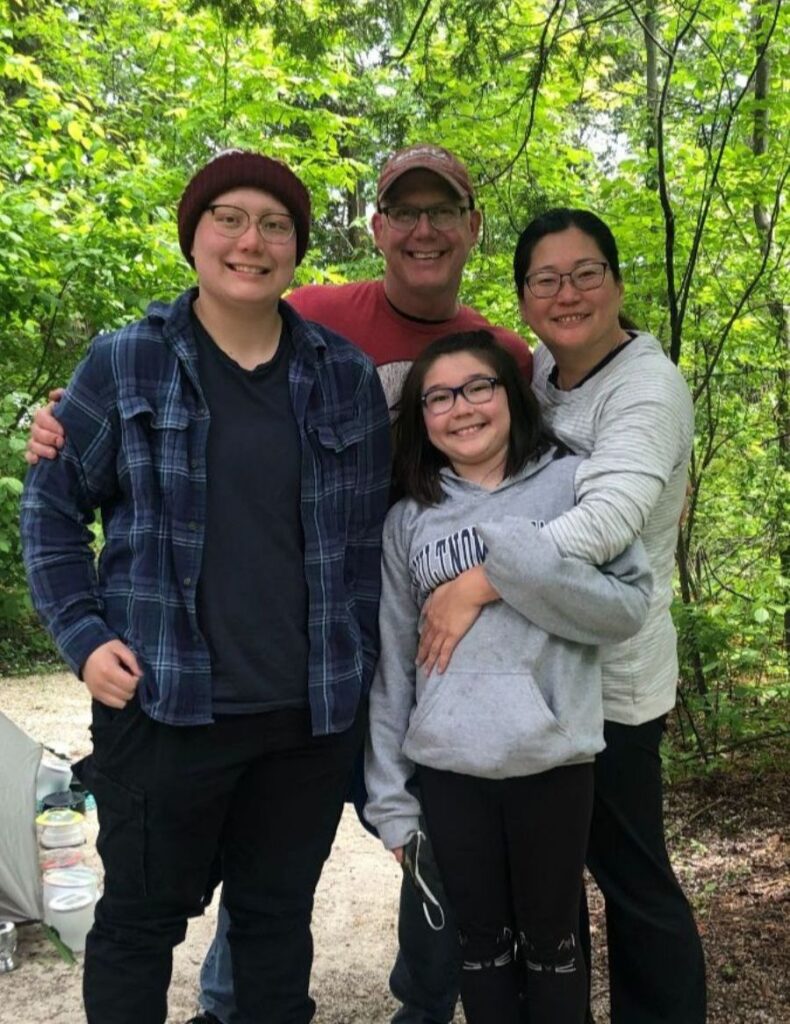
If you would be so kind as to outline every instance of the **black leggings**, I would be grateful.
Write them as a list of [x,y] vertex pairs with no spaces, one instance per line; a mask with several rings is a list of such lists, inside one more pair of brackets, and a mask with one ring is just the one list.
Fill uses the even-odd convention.
[[425,816],[449,902],[457,919],[462,950],[461,996],[468,1024],[581,1024],[585,1020],[586,973],[577,938],[580,893],[593,796],[593,764],[561,767],[538,775],[491,780],[420,767],[419,780]]

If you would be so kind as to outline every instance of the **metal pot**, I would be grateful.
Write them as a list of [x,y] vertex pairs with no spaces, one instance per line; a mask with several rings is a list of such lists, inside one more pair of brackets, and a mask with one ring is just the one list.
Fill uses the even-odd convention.
[[14,970],[17,966],[15,955],[17,948],[17,934],[15,926],[12,922],[0,922],[0,973],[6,973]]

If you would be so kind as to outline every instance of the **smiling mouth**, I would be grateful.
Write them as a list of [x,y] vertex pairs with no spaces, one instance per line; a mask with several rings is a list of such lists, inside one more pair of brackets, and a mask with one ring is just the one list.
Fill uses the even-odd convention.
[[269,273],[268,269],[259,266],[234,263],[227,263],[228,268],[237,273],[253,276],[262,276]]
[[483,429],[487,424],[479,423],[477,424],[469,425],[450,431],[455,436],[463,437],[471,435],[476,433]]
[[407,256],[418,261],[429,261],[436,260],[442,257],[444,253],[440,251],[408,251]]
[[555,323],[562,325],[570,325],[583,322],[591,315],[587,313],[579,313],[577,314],[571,314],[558,316],[553,318]]

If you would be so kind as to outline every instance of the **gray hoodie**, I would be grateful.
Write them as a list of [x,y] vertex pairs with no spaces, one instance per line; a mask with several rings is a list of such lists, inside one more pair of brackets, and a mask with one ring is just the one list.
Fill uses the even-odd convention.
[[[557,459],[553,450],[491,491],[442,470],[443,503],[428,507],[406,498],[391,510],[384,526],[382,599],[380,604],[381,654],[370,696],[370,731],[366,754],[366,781],[369,797],[364,813],[388,848],[404,845],[418,827],[419,804],[406,787],[416,764],[492,779],[535,774],[562,765],[590,761],[604,747],[599,644],[620,641],[636,633],[644,622],[651,595],[651,575],[640,541],[600,569],[576,558],[564,558],[539,530],[575,504],[575,475],[582,460],[574,456]],[[488,578],[503,598],[486,606],[456,648],[446,673],[427,675],[415,665],[422,605],[437,586],[484,562]],[[508,563],[498,567],[495,552],[507,537]],[[520,523],[521,544],[513,545],[514,522]]]

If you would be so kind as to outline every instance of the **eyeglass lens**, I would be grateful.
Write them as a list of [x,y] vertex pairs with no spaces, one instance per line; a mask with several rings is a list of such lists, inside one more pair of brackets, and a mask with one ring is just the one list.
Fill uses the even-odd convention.
[[293,236],[295,229],[293,218],[289,215],[272,212],[266,212],[254,218],[244,209],[229,205],[218,204],[210,207],[214,225],[218,232],[227,237],[238,237],[244,234],[248,229],[251,219],[255,220],[260,235],[267,241],[277,244],[285,243]]
[[440,414],[447,411],[453,407],[459,394],[463,396],[470,404],[483,404],[491,399],[498,381],[494,378],[475,378],[456,388],[438,388],[425,394],[423,398],[423,404],[428,411],[435,414]]
[[596,261],[577,267],[569,273],[561,273],[550,271],[540,271],[526,276],[525,281],[531,293],[537,297],[550,297],[558,294],[562,287],[563,280],[568,279],[577,290],[586,291],[600,287],[604,280],[607,264],[603,262]]
[[402,230],[412,230],[417,224],[422,214],[426,214],[431,225],[437,230],[446,230],[458,224],[463,213],[467,211],[468,207],[449,204],[427,207],[420,207],[405,205],[395,205],[387,208],[382,211],[392,227]]

